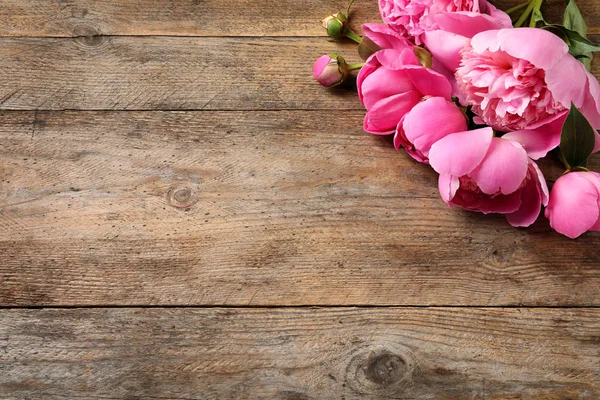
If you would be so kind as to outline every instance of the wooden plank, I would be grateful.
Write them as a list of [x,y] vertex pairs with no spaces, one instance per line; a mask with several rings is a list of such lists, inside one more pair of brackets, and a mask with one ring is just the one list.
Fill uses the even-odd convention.
[[[276,2],[243,0],[205,0],[201,1],[185,0],[147,0],[143,2],[136,0],[105,0],[100,2],[92,0],[3,0],[0,10],[0,36],[48,36],[63,37],[101,35],[158,35],[181,36],[324,36],[319,21],[327,15],[345,9],[349,1],[331,0],[281,0]],[[351,18],[353,27],[358,30],[361,23],[370,22],[381,22],[377,7],[377,0],[356,1]],[[579,0],[578,3],[590,27],[590,33],[600,34],[600,4],[594,0]],[[560,14],[564,8],[564,0],[547,0],[543,13],[548,21],[561,22]],[[494,2],[503,10],[517,4],[519,0]]]
[[333,43],[321,38],[293,39],[237,38],[206,38],[92,37],[72,39],[29,38],[0,38],[0,109],[120,109],[124,110],[147,109],[305,109],[361,109],[355,90],[326,90],[315,82],[311,72],[314,60],[323,53],[337,51],[349,54],[349,61],[359,61],[354,45]]
[[141,309],[5,310],[0,313],[0,393],[10,399],[75,399],[242,399],[453,399],[596,399],[600,397],[599,310],[595,309],[349,309]]
[[[326,90],[315,82],[311,73],[312,63],[321,54],[331,51],[338,51],[349,56],[347,61],[358,61],[354,45],[333,43],[321,38],[221,38],[91,37],[72,39],[28,38],[0,38],[0,110],[60,110],[65,109],[86,110],[143,110],[150,109],[175,110],[179,109],[192,110],[206,109],[221,110],[303,109],[361,109],[355,90]],[[598,77],[600,63],[597,59],[593,69]]]
[[[435,172],[395,151],[388,139],[362,133],[362,112],[271,112],[5,112],[0,115],[0,305],[263,305],[588,305],[600,305],[599,233],[590,233],[573,242],[553,232],[543,218],[528,230],[513,229],[502,216],[485,216],[447,208],[437,194]],[[544,165],[550,179],[561,175],[558,163]],[[600,169],[599,157],[594,157],[591,168]]]

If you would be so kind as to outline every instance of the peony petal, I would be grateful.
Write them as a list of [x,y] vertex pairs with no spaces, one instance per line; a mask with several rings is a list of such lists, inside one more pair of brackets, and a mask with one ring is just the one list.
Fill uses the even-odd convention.
[[529,226],[535,222],[539,216],[541,209],[542,201],[541,203],[540,193],[538,190],[538,186],[535,180],[529,180],[525,187],[520,191],[515,192],[521,194],[521,205],[517,211],[506,215],[507,220],[512,226],[519,227],[525,227]]
[[490,146],[493,136],[493,132],[492,128],[487,127],[481,129],[455,133],[449,135],[441,139],[432,145],[429,154],[429,161],[434,170],[440,174],[446,174],[458,177],[468,174],[476,168],[484,158]]
[[506,214],[515,212],[520,208],[522,203],[520,190],[519,190],[507,195],[488,196],[480,195],[480,199],[477,205],[477,211],[487,214],[492,213],[497,213]]
[[547,206],[549,198],[549,191],[546,180],[542,172],[536,163],[532,161],[530,161],[529,165],[531,169],[532,168],[536,175],[533,178],[537,178],[536,183],[541,197],[541,201],[543,206]]
[[452,93],[452,86],[446,77],[430,69],[420,66],[405,66],[404,71],[417,89],[424,95],[428,96],[443,97],[450,100]]
[[378,102],[391,96],[396,95],[415,90],[415,86],[403,70],[396,71],[380,67],[365,78],[362,82],[361,89],[365,108],[369,110]]
[[357,76],[357,89],[360,101],[364,106],[363,90],[363,84],[367,77],[369,76],[381,66],[373,53],[367,60],[364,65],[360,70]]
[[545,156],[551,150],[555,148],[559,145],[562,131],[562,127],[569,111],[565,111],[557,114],[557,118],[543,126],[536,129],[529,129],[511,132],[504,135],[503,138],[517,142],[525,149],[529,157],[536,160]]
[[548,70],[555,66],[558,62],[568,54],[568,47],[564,41],[552,33],[546,30],[535,28],[511,28],[492,31],[488,31],[482,32],[474,36],[471,41],[471,45],[476,52],[482,53],[486,50],[495,51],[502,50],[514,57],[527,60],[537,67]]
[[420,62],[416,56],[412,48],[408,49],[408,48],[403,50],[389,49],[384,49],[374,53],[374,55],[382,66],[388,69],[393,70],[398,70],[402,69],[406,66],[411,65],[417,66],[421,66]]
[[421,99],[420,94],[414,90],[404,93],[388,97],[375,103],[367,113],[364,122],[364,131],[374,134],[393,134],[399,122],[405,114],[411,110]]
[[380,24],[369,23],[361,25],[365,35],[377,45],[383,49],[395,49],[400,50],[413,47],[410,42],[395,31],[386,25]]
[[582,107],[586,98],[586,92],[588,92],[588,81],[587,72],[583,64],[577,60],[572,56],[567,54],[552,68],[546,70],[546,75],[545,80],[548,88],[551,92],[554,99],[563,105],[566,109],[570,109],[572,102],[578,108]]
[[[497,20],[501,24],[503,28],[512,28],[513,25],[510,16],[503,11],[498,9],[486,0],[480,0],[479,3],[480,8],[479,12],[490,15],[493,18]],[[472,11],[476,11],[475,9]]]
[[600,216],[599,203],[599,195],[597,187],[582,174],[588,174],[588,172],[573,172],[562,176],[556,181],[550,194],[550,199],[545,212],[546,217],[549,218],[551,227],[558,232],[574,239],[595,226]]
[[526,151],[518,143],[508,140],[494,137],[487,153],[482,161],[470,174],[482,191],[487,194],[492,195],[498,193],[507,194],[512,193],[518,189],[526,178],[529,162]]
[[588,86],[585,92],[585,96],[583,104],[580,110],[590,123],[595,129],[600,129],[600,84],[597,79],[593,75],[586,71]]
[[450,32],[446,32],[441,30],[426,31],[422,36],[425,44],[431,53],[433,57],[450,70],[454,72],[459,67],[461,59],[460,51],[469,43],[469,39],[467,37]]
[[451,206],[451,202],[455,195],[460,185],[459,178],[448,174],[440,174],[438,181],[438,187],[442,198],[447,204]]
[[488,15],[475,12],[469,12],[464,11],[460,12],[449,12],[436,14],[434,18],[440,29],[440,30],[457,34],[469,38],[481,32],[491,30],[498,30],[507,27],[505,24],[506,20],[499,20]]
[[431,147],[435,142],[452,133],[466,131],[468,127],[466,119],[464,115],[456,105],[442,97],[432,97],[416,105],[411,111],[407,113],[399,129],[403,131],[402,137],[406,138],[406,142],[402,143],[412,157],[421,162],[426,161]]

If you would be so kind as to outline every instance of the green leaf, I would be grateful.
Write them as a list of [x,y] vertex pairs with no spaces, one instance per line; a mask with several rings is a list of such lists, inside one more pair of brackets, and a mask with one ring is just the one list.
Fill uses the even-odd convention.
[[566,0],[566,8],[564,14],[563,21],[563,25],[568,29],[579,33],[583,37],[587,37],[588,29],[584,19],[579,9],[574,0]]
[[577,54],[592,53],[590,52],[600,51],[600,46],[593,43],[586,38],[582,37],[578,32],[571,30],[565,28],[565,32],[569,40],[569,48],[571,54],[575,53]]
[[582,167],[586,166],[588,157],[592,154],[595,144],[596,132],[580,111],[576,108],[574,104],[571,104],[571,108],[562,130],[560,145],[560,150],[564,161],[568,164],[569,168]]

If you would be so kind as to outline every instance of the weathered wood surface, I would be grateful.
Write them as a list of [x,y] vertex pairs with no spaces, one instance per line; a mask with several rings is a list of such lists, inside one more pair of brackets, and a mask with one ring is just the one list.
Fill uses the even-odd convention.
[[600,399],[600,378],[598,322],[600,313],[599,309],[420,309],[416,308],[362,309],[199,309],[153,309],[4,310],[0,312],[0,397],[14,399],[226,399],[446,399],[450,400],[471,399]]
[[311,72],[312,64],[319,55],[327,52],[345,49],[351,54],[356,54],[355,46],[349,43],[341,44],[332,43],[323,38],[201,38],[146,37],[89,37],[76,39],[28,38],[0,38],[0,109],[115,109],[119,110],[160,109],[174,110],[181,109],[315,109],[362,108],[354,91],[328,91],[316,84]]
[[[0,6],[0,36],[47,36],[64,37],[102,35],[130,35],[207,36],[323,36],[324,32],[319,23],[325,16],[346,8],[349,1],[333,0],[291,0],[269,1],[239,0],[141,0],[3,0]],[[377,0],[359,0],[354,4],[352,27],[358,31],[362,22],[381,22],[377,7]],[[590,34],[600,34],[600,3],[596,0],[578,0],[578,4],[590,27]],[[547,21],[560,22],[564,0],[547,0],[543,10]],[[493,1],[500,9],[507,9],[519,2],[514,0]]]
[[[356,93],[350,90],[326,90],[316,84],[311,73],[312,63],[321,54],[335,50],[349,56],[347,61],[358,61],[354,44],[348,43],[334,43],[322,38],[232,38],[142,37],[85,37],[81,38],[0,38],[0,109],[9,110],[180,110],[342,109],[362,109]],[[600,61],[595,59],[593,72],[599,76]]]
[[[485,216],[448,208],[438,196],[435,172],[395,151],[388,140],[361,132],[362,112],[273,112],[4,112],[0,114],[0,305],[134,305],[161,304],[184,305],[374,305],[600,305],[600,269],[598,265],[599,234],[591,233],[573,242],[551,231],[545,218],[527,230],[514,229],[500,216]],[[559,164],[547,163],[549,176],[560,176]],[[592,167],[600,167],[599,157],[594,157]]]

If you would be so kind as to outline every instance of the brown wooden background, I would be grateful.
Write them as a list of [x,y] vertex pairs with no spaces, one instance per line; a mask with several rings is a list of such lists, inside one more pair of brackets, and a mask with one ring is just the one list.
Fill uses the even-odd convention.
[[[395,151],[388,140],[362,133],[363,110],[354,92],[322,89],[311,78],[311,63],[323,52],[338,51],[357,62],[352,43],[334,43],[324,38],[319,19],[346,6],[339,0],[146,0],[1,0],[0,15],[0,399],[508,399],[600,399],[600,233],[589,233],[574,242],[553,232],[542,217],[531,229],[512,229],[501,216],[483,216],[448,208],[438,197],[435,173]],[[579,0],[593,39],[600,40],[600,3],[596,0]],[[379,21],[375,0],[358,0],[353,24]],[[544,9],[548,20],[557,21],[563,0],[551,0]],[[562,171],[550,161],[543,164],[551,179]],[[599,156],[591,162],[600,171]]]

